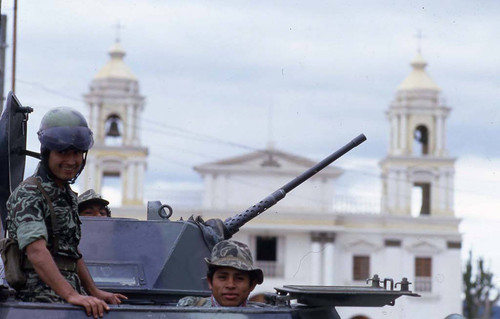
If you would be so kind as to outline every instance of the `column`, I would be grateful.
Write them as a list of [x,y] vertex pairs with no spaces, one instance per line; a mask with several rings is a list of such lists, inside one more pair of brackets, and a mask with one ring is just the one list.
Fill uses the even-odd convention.
[[447,197],[448,203],[448,207],[451,214],[454,215],[454,190],[453,186],[454,176],[454,172],[453,168],[449,168],[449,169],[446,176],[447,184],[447,189],[448,199]]
[[446,155],[446,146],[447,148],[446,139],[446,123],[444,115],[441,118],[442,127],[442,131],[441,144],[443,155]]
[[438,174],[433,180],[431,184],[431,214],[441,214],[445,209],[446,202],[445,201],[445,193],[443,188],[443,178],[442,171],[440,168]]
[[138,163],[137,173],[136,188],[137,188],[136,193],[136,199],[141,202],[143,201],[144,189],[144,177],[146,168],[146,164],[145,161],[142,161]]
[[321,270],[322,252],[322,247],[320,234],[314,232],[311,236],[311,253],[312,257],[311,262],[311,267],[312,285],[321,285],[321,280],[322,280],[321,276],[322,268]]
[[395,211],[399,214],[401,213],[401,209],[403,206],[404,194],[403,196],[404,190],[404,186],[405,188],[404,181],[401,177],[401,173],[399,169],[396,169],[395,174],[395,178],[397,187],[395,189],[395,193],[394,193],[396,205],[395,206]]
[[97,159],[98,158],[94,158],[94,165],[93,163],[94,171],[93,178],[95,178],[93,185],[94,190],[99,193],[102,194],[102,182],[103,176],[102,161]]
[[398,119],[396,115],[392,115],[391,122],[391,152],[395,155],[399,147],[398,138]]
[[137,144],[138,128],[137,126],[138,122],[136,109],[136,105],[135,105],[132,104],[127,106],[130,111],[131,109],[131,115],[133,120],[132,120],[131,125],[131,129],[130,144],[136,146]]
[[443,143],[443,119],[441,116],[437,116],[436,121],[436,155],[442,155],[442,150],[443,146],[442,141]]
[[140,136],[142,127],[141,124],[141,119],[138,105],[134,105],[134,124],[135,122],[134,128],[135,126],[134,135],[134,145],[140,145]]
[[386,183],[387,187],[385,191],[386,198],[386,207],[389,213],[394,213],[397,206],[397,177],[396,173],[393,168],[388,168],[387,171]]
[[126,104],[122,106],[127,110],[126,129],[127,133],[125,138],[124,139],[124,144],[127,145],[133,145],[134,135],[134,130],[135,120],[133,112],[133,107]]
[[382,177],[382,193],[380,206],[381,212],[382,214],[389,213],[388,202],[388,196],[387,191],[388,187],[387,178],[387,174],[384,176],[386,177]]
[[335,268],[334,257],[335,245],[334,247],[335,233],[326,233],[324,240],[324,247],[323,270],[323,284],[330,286],[334,284],[334,274]]
[[96,103],[90,105],[91,113],[91,123],[90,125],[92,130],[94,134],[94,138],[99,138],[100,136],[98,131],[99,125],[99,109],[98,104],[94,104]]
[[406,155],[407,151],[407,127],[407,116],[406,114],[402,114],[401,117],[401,127],[399,137],[401,140],[401,148],[404,152]]
[[399,177],[398,177],[401,181],[401,191],[399,195],[401,202],[400,210],[402,214],[411,215],[411,194],[413,186],[413,181],[409,180],[407,169],[405,167],[401,167],[399,171]]
[[121,175],[123,180],[122,183],[123,183],[122,192],[123,198],[122,202],[127,204],[128,205],[130,201],[134,199],[133,190],[134,178],[133,180],[134,172],[134,163],[129,160],[125,163],[124,171],[122,175]]

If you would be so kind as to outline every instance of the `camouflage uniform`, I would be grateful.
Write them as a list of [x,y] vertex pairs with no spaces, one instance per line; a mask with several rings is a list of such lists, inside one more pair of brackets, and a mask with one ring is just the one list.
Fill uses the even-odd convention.
[[[247,245],[236,241],[224,240],[214,246],[211,253],[211,259],[205,258],[205,260],[209,268],[224,267],[231,267],[236,269],[254,273],[257,284],[261,284],[263,281],[263,273],[261,269],[253,265],[253,257]],[[177,306],[187,307],[185,306],[210,307],[220,307],[213,295],[209,298],[189,296],[183,298],[178,301]],[[244,307],[248,305],[245,301],[240,307]]]
[[[47,241],[49,251],[52,246],[50,212],[48,204],[36,185],[25,181],[14,190],[7,202],[8,215],[7,220],[7,226],[9,237],[15,239],[19,244],[20,249],[24,251],[27,246],[37,240],[42,239]],[[78,247],[81,236],[80,220],[78,215],[77,196],[66,183],[63,188],[58,187],[43,165],[39,164],[34,175],[40,182],[42,186],[52,200],[57,223],[60,230],[58,255],[72,258],[76,260],[82,257],[78,251]],[[26,269],[27,281],[26,286],[18,292],[18,297],[24,301],[36,302],[64,302],[64,300],[42,281],[36,272],[32,269]],[[76,272],[60,271],[63,276],[78,293],[85,294],[81,285],[80,280]]]
[[188,296],[179,300],[177,304],[178,307],[210,307],[214,306],[212,302],[213,297],[200,297]]

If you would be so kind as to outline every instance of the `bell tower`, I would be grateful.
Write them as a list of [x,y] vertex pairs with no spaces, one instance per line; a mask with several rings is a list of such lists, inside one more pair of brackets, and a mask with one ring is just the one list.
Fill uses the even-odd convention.
[[445,105],[440,95],[441,90],[428,75],[425,69],[427,64],[419,52],[411,63],[412,71],[405,80],[399,85],[394,99],[386,113],[386,117],[390,123],[390,142],[388,154],[380,163],[382,171],[382,212],[397,215],[407,215],[418,216],[427,215],[454,216],[453,202],[454,170],[455,158],[450,157],[446,148],[446,121],[451,109]]
[[109,51],[110,59],[94,77],[90,85],[90,90],[84,97],[89,112],[88,117],[90,127],[94,133],[95,145],[89,152],[86,167],[84,171],[84,189],[94,188],[97,192],[102,193],[103,179],[107,177],[116,177],[120,180],[122,205],[127,206],[137,206],[143,204],[143,191],[144,177],[147,164],[146,160],[148,153],[148,148],[141,146],[140,136],[141,130],[140,121],[146,99],[139,92],[139,84],[136,77],[124,62],[125,52],[118,39]]

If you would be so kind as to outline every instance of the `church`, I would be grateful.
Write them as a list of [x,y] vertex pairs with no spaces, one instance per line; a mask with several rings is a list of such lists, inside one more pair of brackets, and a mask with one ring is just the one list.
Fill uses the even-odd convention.
[[[341,317],[353,319],[396,318],[413,318],[416,313],[422,318],[444,318],[448,313],[461,313],[461,235],[458,229],[460,221],[454,214],[454,158],[450,156],[446,144],[446,122],[451,109],[444,104],[439,86],[428,76],[424,59],[419,52],[411,62],[411,71],[396,89],[394,97],[386,112],[387,124],[390,128],[388,154],[380,160],[381,206],[367,212],[350,211],[335,206],[336,181],[345,172],[333,164],[296,189],[294,193],[246,225],[233,238],[250,245],[257,265],[264,270],[265,283],[257,288],[257,292],[274,292],[274,288],[287,284],[302,285],[366,285],[368,279],[376,274],[390,286],[398,287],[406,279],[411,282],[410,290],[420,294],[419,298],[400,298],[393,307],[373,308],[337,308]],[[89,124],[95,135],[95,146],[89,154],[84,176],[84,189],[93,188],[101,193],[104,178],[119,176],[122,206],[113,209],[113,217],[147,218],[144,203],[144,178],[147,165],[148,148],[141,143],[141,117],[146,101],[139,91],[139,81],[123,61],[125,52],[118,41],[109,51],[110,59],[91,81],[89,92],[85,94]],[[198,165],[194,169],[203,179],[202,205],[194,210],[203,212],[203,219],[216,218],[225,219],[244,209],[257,198],[263,198],[315,164],[312,160],[281,150],[269,144],[265,149]],[[189,216],[193,210],[175,214]]]

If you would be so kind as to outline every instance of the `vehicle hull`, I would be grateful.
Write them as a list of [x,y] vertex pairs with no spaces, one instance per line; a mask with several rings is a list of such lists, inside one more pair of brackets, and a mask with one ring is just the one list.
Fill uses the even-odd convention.
[[[213,308],[187,307],[177,307],[173,305],[164,306],[152,305],[110,305],[110,311],[103,316],[107,319],[183,319],[191,318],[200,319],[216,318],[221,319],[239,318],[244,319],[341,319],[333,307],[331,307],[271,306],[236,308],[227,307]],[[81,307],[63,304],[32,303],[15,301],[9,302],[0,303],[0,318],[9,319],[23,319],[27,318],[34,319],[64,319],[68,318],[75,319],[87,319],[89,318]]]

